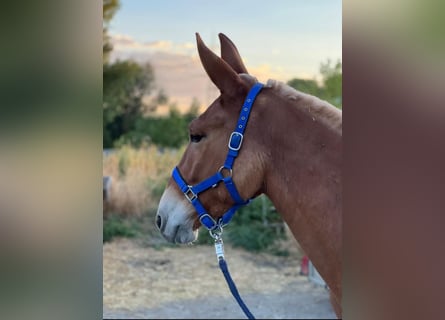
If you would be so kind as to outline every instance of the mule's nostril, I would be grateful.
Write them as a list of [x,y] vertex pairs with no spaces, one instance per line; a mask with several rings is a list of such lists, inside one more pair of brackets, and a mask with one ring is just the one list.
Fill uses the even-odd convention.
[[159,229],[161,228],[162,220],[160,215],[157,215],[156,218],[156,224]]

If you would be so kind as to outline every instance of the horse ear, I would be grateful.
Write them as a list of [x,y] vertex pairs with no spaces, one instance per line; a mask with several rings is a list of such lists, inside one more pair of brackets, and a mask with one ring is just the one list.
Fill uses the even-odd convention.
[[205,70],[208,75],[212,81],[218,88],[222,94],[227,94],[230,96],[235,96],[244,85],[241,79],[237,73],[231,68],[229,64],[219,57],[214,53],[207,47],[206,47],[198,33],[196,33],[197,45],[200,59]]
[[219,37],[221,46],[221,55],[222,59],[228,63],[232,68],[235,72],[240,73],[248,73],[248,72],[235,45],[233,43],[227,36],[222,33],[219,33]]

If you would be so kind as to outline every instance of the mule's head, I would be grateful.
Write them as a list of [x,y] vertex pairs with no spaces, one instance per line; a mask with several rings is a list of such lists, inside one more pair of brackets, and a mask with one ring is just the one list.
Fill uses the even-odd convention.
[[[235,127],[244,100],[249,90],[256,82],[255,78],[247,75],[247,71],[234,44],[223,34],[219,35],[221,43],[221,58],[216,55],[204,45],[199,35],[196,33],[198,49],[201,61],[209,77],[221,92],[220,96],[211,104],[203,114],[189,124],[190,141],[178,165],[179,170],[184,180],[190,185],[198,183],[216,173],[223,164],[227,154],[229,138]],[[197,237],[197,230],[200,225],[195,209],[171,178],[161,198],[156,218],[156,223],[164,237],[171,242],[182,243],[188,243],[194,241]],[[242,147],[234,164],[232,174],[234,182],[242,199],[248,199],[260,193],[262,186],[262,178],[264,169],[262,163],[261,142],[254,138],[261,129],[255,127],[255,119],[259,115],[252,112],[244,136]],[[232,205],[233,201],[224,184],[220,183],[217,187],[212,188],[200,194],[199,199],[209,214],[216,220],[224,214]],[[256,101],[255,108],[262,102]],[[227,175],[229,172],[222,173]]]

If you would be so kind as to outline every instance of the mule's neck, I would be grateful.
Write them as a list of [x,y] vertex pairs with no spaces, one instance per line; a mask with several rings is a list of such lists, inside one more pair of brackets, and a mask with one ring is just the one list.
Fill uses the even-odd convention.
[[342,145],[341,136],[341,112],[325,102],[314,97],[292,90],[284,93],[277,92],[271,93],[265,107],[261,112],[265,137],[269,155],[265,170],[264,193],[269,197],[288,225],[299,243],[335,295],[341,298],[341,241],[342,213],[341,162]]

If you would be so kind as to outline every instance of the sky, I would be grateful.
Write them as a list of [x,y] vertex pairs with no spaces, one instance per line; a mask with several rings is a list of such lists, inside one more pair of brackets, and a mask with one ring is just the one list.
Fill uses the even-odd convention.
[[177,104],[179,108],[188,107],[195,96],[202,105],[207,105],[218,95],[218,91],[210,82],[199,60],[196,47],[195,32],[199,33],[206,44],[219,55],[219,42],[218,33],[222,32],[235,43],[249,72],[261,81],[265,81],[269,78],[285,82],[293,78],[319,79],[320,64],[328,59],[336,61],[342,57],[342,2],[337,0],[313,0],[309,1],[291,0],[260,1],[244,0],[207,1],[201,0],[121,0],[121,6],[111,21],[109,30],[114,47],[111,59],[132,59],[142,63],[149,62],[154,68],[157,89],[162,88],[169,97],[169,101]]

